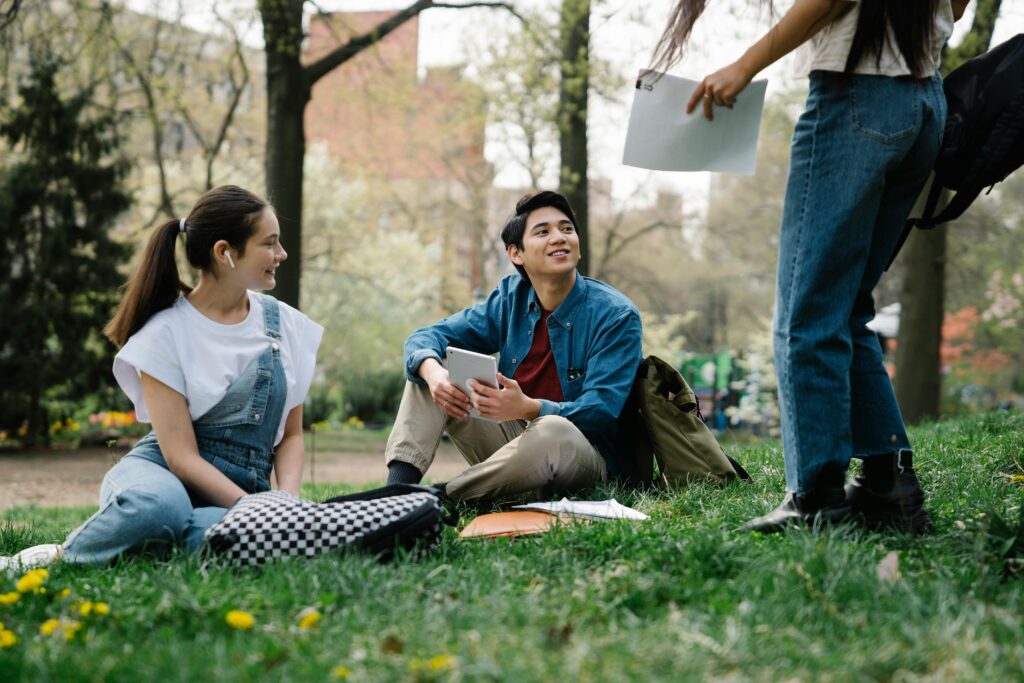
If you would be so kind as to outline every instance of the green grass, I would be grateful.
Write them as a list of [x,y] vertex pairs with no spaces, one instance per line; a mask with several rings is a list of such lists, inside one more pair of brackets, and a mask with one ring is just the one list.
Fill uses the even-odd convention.
[[[1007,681],[1024,679],[1024,532],[1018,527],[1024,470],[1024,415],[1004,412],[923,426],[913,432],[919,470],[938,529],[923,539],[846,530],[767,537],[735,533],[733,528],[777,503],[784,483],[778,442],[767,441],[732,449],[756,479],[753,483],[639,495],[606,487],[590,493],[594,497],[614,496],[652,515],[647,523],[608,523],[562,528],[546,536],[488,542],[459,542],[451,530],[428,559],[381,565],[357,555],[278,563],[256,571],[241,571],[183,556],[164,563],[136,560],[108,569],[56,566],[47,581],[48,595],[28,595],[16,605],[0,608],[0,620],[21,639],[0,653],[0,679],[35,681],[327,680],[335,667],[346,667],[349,680],[582,681],[790,680],[813,681]],[[34,542],[57,540],[90,512],[86,509],[21,508],[8,512],[0,526],[0,555]],[[77,598],[109,602],[111,614],[89,620],[73,641],[38,634],[39,623],[50,616],[70,616],[68,604]],[[235,633],[223,621],[231,608],[254,614],[255,629]],[[889,582],[877,578],[878,563],[892,551],[898,555],[900,577]],[[324,614],[318,630],[298,630],[299,613],[310,606]],[[73,596],[63,601],[48,597],[65,586]],[[0,578],[0,593],[12,589],[15,578]],[[321,498],[344,488],[314,492]]]

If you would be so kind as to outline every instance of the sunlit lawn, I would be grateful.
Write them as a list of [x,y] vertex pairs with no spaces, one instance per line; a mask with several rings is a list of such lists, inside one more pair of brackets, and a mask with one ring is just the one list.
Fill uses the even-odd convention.
[[[1019,527],[1024,466],[1024,415],[1003,413],[948,421],[914,431],[920,472],[939,529],[922,540],[846,530],[767,537],[738,534],[732,529],[778,502],[784,481],[777,441],[730,447],[755,477],[753,483],[641,495],[606,488],[590,492],[593,498],[615,497],[652,515],[647,523],[610,523],[566,528],[545,536],[498,542],[459,542],[451,530],[428,560],[381,565],[356,555],[277,564],[258,571],[239,570],[183,556],[164,563],[136,560],[111,568],[54,567],[41,594],[26,593],[15,604],[0,607],[0,620],[18,641],[0,652],[0,679],[33,681],[244,680],[457,680],[476,681],[893,680],[1007,681],[1024,679],[1024,531]],[[0,536],[0,554],[32,543],[57,540],[91,510],[22,508],[7,512]],[[46,636],[38,628],[50,617],[83,624],[70,641],[61,628]],[[233,630],[224,620],[229,610],[244,610],[255,618],[251,630]],[[74,607],[79,600],[108,602],[110,614],[81,616]],[[300,616],[311,607],[323,615],[315,629],[300,629]],[[0,595],[13,590],[17,577],[0,578]],[[64,587],[71,596],[54,597]]]

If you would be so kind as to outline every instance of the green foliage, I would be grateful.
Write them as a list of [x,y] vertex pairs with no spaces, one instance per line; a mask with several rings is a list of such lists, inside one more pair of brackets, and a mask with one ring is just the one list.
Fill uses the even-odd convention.
[[0,225],[4,225],[3,247],[0,251],[0,317],[6,330],[0,345],[0,426],[14,427],[28,421],[27,441],[44,434],[43,401],[93,393],[108,385],[112,349],[97,333],[112,313],[121,279],[118,268],[126,257],[126,248],[110,238],[108,230],[116,216],[130,205],[130,197],[121,189],[128,163],[118,155],[119,140],[112,115],[91,111],[91,90],[63,94],[57,82],[62,63],[42,53],[34,56],[31,76],[20,86],[17,103],[0,109],[0,135],[10,152],[0,167]]
[[[34,593],[35,603],[0,607],[0,619],[20,640],[0,653],[4,680],[121,681],[173,681],[324,680],[331,676],[352,681],[581,681],[798,680],[803,681],[1020,680],[1024,672],[1024,584],[997,555],[1012,536],[997,529],[992,510],[1017,525],[1024,415],[1006,412],[937,423],[913,431],[919,469],[938,528],[924,539],[846,530],[764,537],[733,532],[741,522],[764,511],[780,499],[784,476],[777,441],[762,441],[731,452],[754,474],[755,481],[725,486],[697,485],[681,491],[636,493],[605,485],[586,494],[594,499],[612,496],[651,515],[646,523],[604,523],[565,527],[543,536],[485,542],[460,542],[450,530],[428,559],[381,565],[358,555],[274,563],[258,571],[238,571],[201,558],[179,557],[162,563],[136,558],[113,568],[54,566],[45,586],[70,589],[68,600],[104,601],[111,610],[68,642],[38,633],[43,619],[75,616],[65,604]],[[23,508],[7,512],[0,528],[0,554],[61,537],[91,510]],[[224,621],[229,609],[253,614],[252,630],[234,631]],[[323,615],[316,630],[300,629],[299,617],[312,607]],[[305,492],[322,499],[349,489],[334,487]],[[17,578],[0,575],[0,595],[11,590]],[[463,524],[474,512],[463,508]]]
[[363,371],[361,372],[349,372],[342,382],[345,415],[357,417],[365,422],[378,423],[391,423],[399,405],[406,381],[403,371],[397,370]]

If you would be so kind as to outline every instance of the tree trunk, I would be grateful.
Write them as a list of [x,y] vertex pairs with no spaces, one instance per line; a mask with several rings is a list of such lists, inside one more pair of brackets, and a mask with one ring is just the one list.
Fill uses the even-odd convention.
[[590,0],[562,0],[560,29],[562,48],[558,110],[557,118],[560,138],[560,192],[566,196],[576,215],[581,254],[578,270],[585,275],[589,273],[587,111],[589,84],[589,38]]
[[904,420],[909,424],[916,424],[925,418],[938,416],[941,385],[940,350],[944,312],[944,286],[947,233],[944,225],[931,230],[915,230],[906,244],[902,258],[906,261],[906,274],[902,289],[899,340],[896,352],[895,390]]
[[302,34],[302,0],[260,0],[259,6],[263,22],[266,47],[267,131],[265,170],[267,196],[274,206],[281,227],[282,241],[289,256],[278,272],[278,284],[274,293],[277,298],[295,307],[299,307],[302,252],[302,205],[305,140],[304,133],[304,109],[310,98],[310,86],[300,61]]
[[[901,299],[902,308],[896,360],[895,390],[904,420],[913,425],[925,417],[938,417],[941,389],[940,349],[942,324],[944,316],[944,283],[946,252],[945,226],[929,231],[915,230],[904,248],[907,264]],[[1002,0],[977,0],[971,29],[958,48],[943,52],[942,73],[947,74],[965,61],[988,50]]]

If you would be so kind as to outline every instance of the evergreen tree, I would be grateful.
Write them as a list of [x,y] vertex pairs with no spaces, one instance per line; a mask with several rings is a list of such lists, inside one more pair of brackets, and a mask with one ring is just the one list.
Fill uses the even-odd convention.
[[46,435],[45,400],[83,396],[108,386],[113,349],[98,333],[112,313],[122,275],[118,269],[127,256],[127,247],[110,239],[109,230],[115,217],[129,206],[131,199],[122,186],[128,164],[119,154],[119,140],[112,115],[90,111],[91,93],[88,89],[62,97],[56,82],[61,63],[45,57],[35,59],[31,74],[20,87],[16,105],[0,108],[0,140],[7,151],[0,165],[0,315],[4,331],[0,344],[0,427],[15,428],[27,421],[26,446]]

